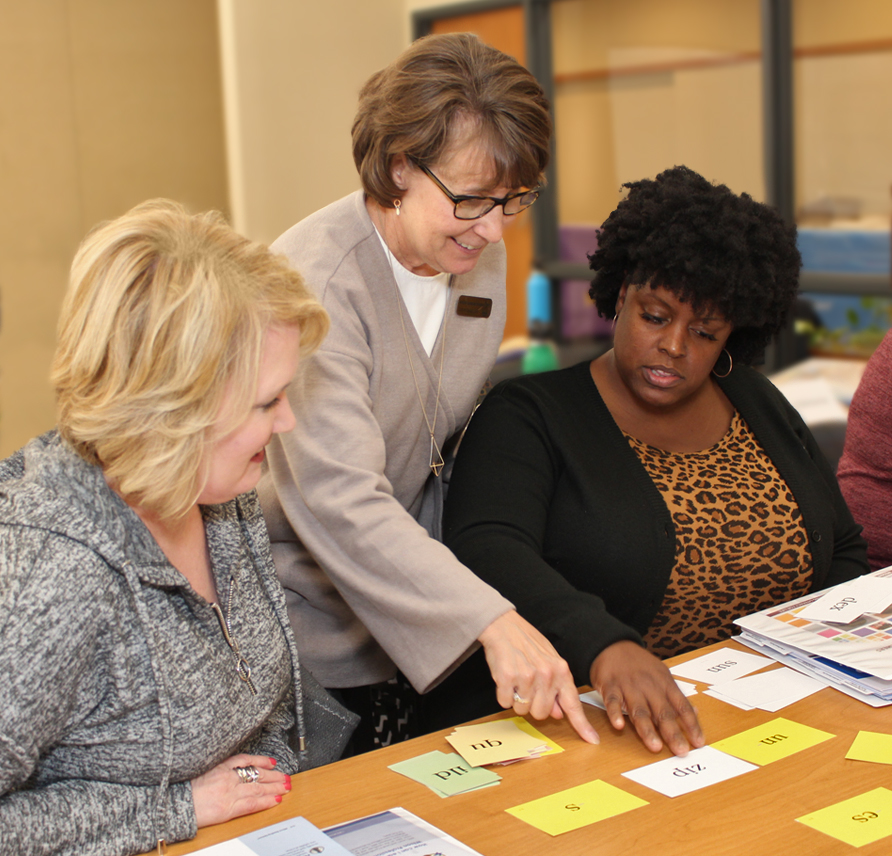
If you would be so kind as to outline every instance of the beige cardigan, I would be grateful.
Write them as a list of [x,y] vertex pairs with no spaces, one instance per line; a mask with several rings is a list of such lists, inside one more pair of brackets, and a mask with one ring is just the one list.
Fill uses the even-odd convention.
[[[364,204],[361,191],[320,210],[290,229],[273,244],[305,277],[331,315],[332,329],[320,351],[305,363],[291,389],[298,426],[268,446],[269,469],[258,488],[302,661],[327,688],[360,686],[392,678],[397,666],[420,692],[433,687],[476,648],[479,633],[513,606],[464,566],[430,534],[439,535],[443,484],[429,476],[430,441],[408,361],[395,281]],[[444,324],[429,358],[404,307],[405,328],[428,418],[433,418],[441,351],[446,346],[436,436],[442,450],[465,427],[495,358],[505,321],[505,249],[501,244],[488,247],[471,273],[453,278]],[[462,293],[493,300],[489,319],[457,315],[456,300]]]

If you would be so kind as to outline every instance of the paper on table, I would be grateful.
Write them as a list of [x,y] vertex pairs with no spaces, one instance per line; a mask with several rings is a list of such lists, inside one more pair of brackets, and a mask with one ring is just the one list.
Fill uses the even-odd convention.
[[709,696],[742,710],[746,711],[755,710],[754,706],[744,703],[730,697],[722,695],[718,688],[710,688],[703,691],[703,694]]
[[773,712],[783,708],[825,688],[825,684],[814,678],[785,667],[780,667],[766,672],[734,680],[713,688],[709,691],[709,695],[737,706],[747,706]]
[[798,612],[798,618],[841,624],[848,624],[855,621],[866,613],[883,613],[892,603],[892,579],[867,575],[857,578],[843,585],[834,588]]
[[436,750],[389,766],[391,770],[426,786],[443,798],[498,784],[502,778],[497,774],[481,767],[472,768],[458,754],[452,753],[447,754]]
[[831,385],[823,377],[815,377],[786,381],[779,387],[787,399],[799,413],[808,426],[826,423],[847,423],[847,411],[840,402]]
[[628,778],[669,797],[674,797],[700,789],[757,769],[755,765],[751,764],[718,750],[713,745],[690,751],[686,757],[674,757],[650,764],[622,774]]
[[[580,693],[579,697],[582,702],[602,709],[606,709],[601,695],[596,689],[591,691]],[[694,685],[686,681],[675,680],[675,683],[686,697],[696,695],[698,691]],[[627,715],[627,712],[624,707],[623,713]]]
[[892,834],[892,791],[881,787],[795,819],[799,822],[855,847],[859,847],[879,840]]
[[325,852],[326,856],[353,856],[350,852],[303,817],[297,817],[268,826],[235,839],[195,851],[202,856],[287,856],[305,856],[309,854]]
[[[365,856],[420,856],[435,854],[442,856],[480,856],[479,853],[421,818],[401,807],[396,807],[386,811],[329,827],[324,830],[330,837],[349,850],[351,854],[361,853]],[[330,856],[331,851],[325,850],[325,856]]]
[[777,718],[727,738],[714,742],[713,746],[723,751],[759,765],[763,766],[819,744],[836,736],[827,732],[783,718]]
[[861,731],[856,736],[845,757],[849,759],[886,764],[892,764],[892,734]]
[[533,826],[553,836],[585,826],[648,804],[647,802],[601,780],[597,780],[507,809],[508,813]]
[[468,764],[474,767],[514,760],[536,757],[553,751],[540,733],[533,729],[533,734],[529,733],[529,729],[521,729],[515,719],[508,719],[457,727],[446,739]]
[[712,685],[718,684],[741,677],[773,663],[770,659],[746,652],[742,652],[728,647],[725,647],[669,668],[673,675]]

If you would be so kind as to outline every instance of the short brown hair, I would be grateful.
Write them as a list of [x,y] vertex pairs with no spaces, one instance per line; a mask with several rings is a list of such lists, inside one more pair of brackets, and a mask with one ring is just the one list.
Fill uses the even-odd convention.
[[[328,316],[287,260],[234,232],[217,212],[193,215],[169,200],[152,200],[93,230],[80,245],[72,264],[69,286],[61,311],[58,342],[51,377],[57,396],[58,431],[86,461],[100,466],[122,496],[166,518],[177,518],[196,502],[206,479],[206,451],[212,441],[244,420],[253,404],[266,330],[275,323],[300,327],[302,354],[316,349],[328,330]],[[222,402],[230,390],[237,397],[220,424]]]
[[547,98],[533,75],[511,57],[486,44],[470,33],[425,36],[417,41],[387,67],[373,75],[362,88],[352,130],[354,159],[367,195],[386,208],[404,194],[390,176],[394,158],[402,154],[418,164],[433,168],[452,142],[455,129],[469,119],[482,145],[490,151],[494,160],[496,184],[516,188],[541,185],[548,162],[552,125]]

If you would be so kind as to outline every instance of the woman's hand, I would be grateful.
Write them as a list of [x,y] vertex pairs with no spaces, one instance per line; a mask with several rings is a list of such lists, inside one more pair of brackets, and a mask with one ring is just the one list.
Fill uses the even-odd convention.
[[690,749],[705,746],[705,740],[695,711],[678,687],[665,665],[656,657],[633,641],[621,641],[608,646],[594,661],[590,670],[591,685],[601,693],[610,722],[618,731],[624,728],[624,709],[647,749],[658,753],[665,743],[675,755],[686,755]]
[[[284,794],[291,789],[291,777],[275,770],[275,760],[268,757],[241,754],[229,758],[191,782],[196,821],[199,828],[227,821],[234,818],[271,808],[281,801]],[[234,768],[254,766],[261,773],[256,782],[243,783]]]
[[583,739],[590,743],[599,743],[598,734],[585,717],[569,667],[544,636],[516,612],[512,610],[494,621],[478,637],[484,648],[486,659],[497,688],[497,700],[503,708],[512,708],[520,715],[529,715],[540,720],[550,716],[559,719],[565,715],[572,726]]

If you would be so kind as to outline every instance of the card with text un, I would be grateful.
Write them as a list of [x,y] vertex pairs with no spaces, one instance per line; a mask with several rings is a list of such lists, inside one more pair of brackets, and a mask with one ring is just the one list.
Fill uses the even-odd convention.
[[833,734],[799,723],[794,722],[781,717],[713,743],[713,747],[761,766],[784,758],[835,737]]

